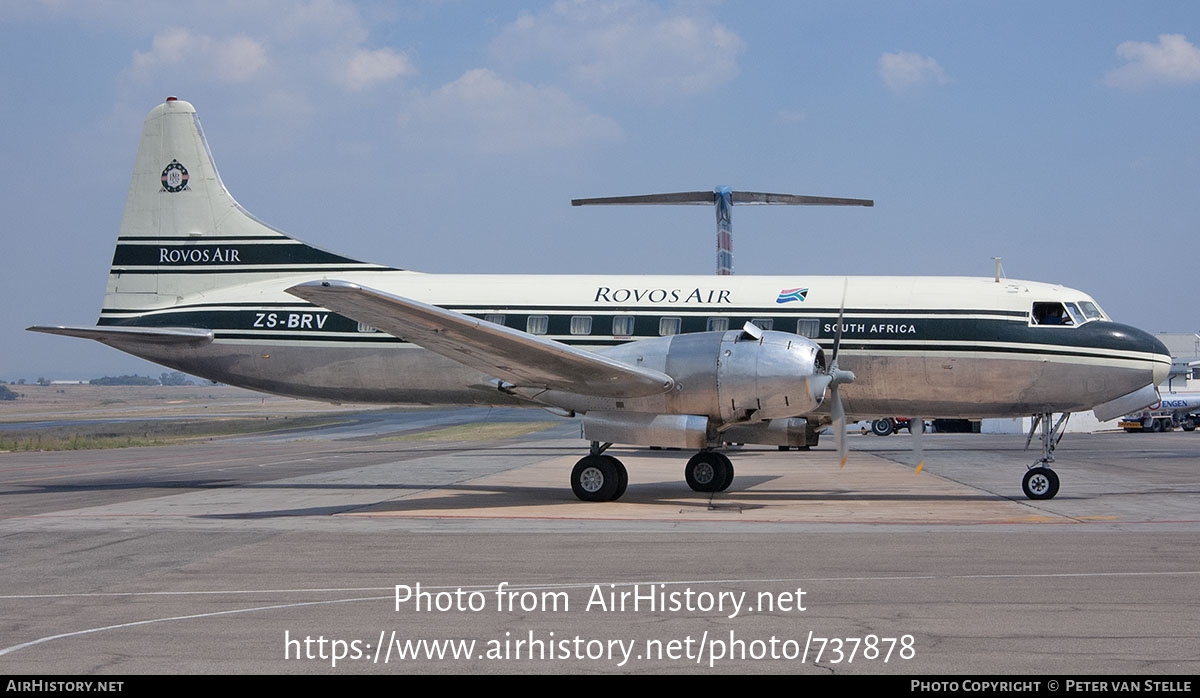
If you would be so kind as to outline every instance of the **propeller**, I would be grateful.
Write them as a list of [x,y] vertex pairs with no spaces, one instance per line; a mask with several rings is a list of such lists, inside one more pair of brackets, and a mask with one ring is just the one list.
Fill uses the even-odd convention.
[[840,395],[839,386],[844,383],[852,383],[855,379],[855,375],[849,371],[839,370],[838,365],[838,358],[842,335],[848,278],[844,282],[842,300],[835,332],[835,340],[829,366],[826,373],[829,379],[828,383],[831,393],[831,414],[833,421],[834,433],[838,451],[839,467],[844,467],[848,454],[848,445],[846,441],[846,420],[844,406]]

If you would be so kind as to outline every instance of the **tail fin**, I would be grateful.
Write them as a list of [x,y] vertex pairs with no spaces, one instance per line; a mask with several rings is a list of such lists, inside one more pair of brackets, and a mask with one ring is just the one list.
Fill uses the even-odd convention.
[[110,273],[103,308],[111,313],[171,306],[194,294],[277,276],[367,270],[391,270],[384,266],[364,263],[313,247],[259,221],[238,204],[222,183],[193,105],[169,96],[165,102],[152,109],[145,122]]

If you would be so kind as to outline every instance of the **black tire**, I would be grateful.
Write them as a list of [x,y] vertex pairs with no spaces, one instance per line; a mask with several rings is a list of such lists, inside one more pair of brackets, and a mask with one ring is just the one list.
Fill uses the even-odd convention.
[[878,436],[887,436],[893,433],[895,429],[894,424],[891,419],[885,419],[887,418],[874,420],[871,425],[871,429],[872,433]]
[[610,457],[589,455],[579,460],[573,470],[571,476],[571,484],[573,492],[580,500],[597,502],[608,501],[612,499],[620,484],[620,472],[613,462],[620,463]]
[[1148,429],[1143,429],[1153,433],[1159,433],[1163,431],[1163,427],[1161,421],[1158,419],[1152,419]]
[[718,452],[712,454],[722,461],[725,470],[725,477],[720,487],[715,491],[726,491],[732,484],[734,477],[734,467],[731,461],[725,454]]
[[1030,500],[1041,500],[1052,499],[1058,492],[1060,483],[1056,472],[1049,468],[1042,466],[1028,469],[1022,481],[1022,487],[1025,494]]
[[618,484],[616,490],[611,497],[609,501],[615,501],[621,498],[624,494],[627,488],[629,480],[627,470],[623,464],[617,458],[610,456],[601,456],[610,460],[616,469],[618,477]]
[[1194,419],[1190,417],[1181,422],[1181,428],[1185,431],[1190,432],[1196,430],[1196,424]]
[[703,451],[690,458],[685,468],[685,479],[691,490],[699,492],[717,492],[725,482],[729,468],[725,464],[729,462],[725,455],[710,451]]

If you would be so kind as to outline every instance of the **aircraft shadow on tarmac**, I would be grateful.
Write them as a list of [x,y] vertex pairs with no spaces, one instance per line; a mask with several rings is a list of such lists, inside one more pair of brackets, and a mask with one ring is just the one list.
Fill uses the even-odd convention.
[[[621,510],[611,507],[655,506],[663,513],[693,512],[704,509],[715,512],[748,511],[798,503],[905,502],[909,503],[1000,502],[1008,498],[983,493],[975,494],[864,493],[852,491],[825,489],[805,491],[766,489],[730,492],[712,496],[692,492],[678,482],[630,483],[620,503],[587,504],[578,502],[569,490],[557,486],[547,487],[460,484],[435,486],[423,485],[274,485],[267,483],[248,485],[246,489],[367,490],[426,492],[440,491],[446,493],[373,503],[200,515],[195,518],[226,519],[255,519],[306,516],[326,516],[339,514],[420,516],[424,512],[470,518],[473,513],[487,511],[490,517],[497,511],[527,509],[523,516],[537,518],[539,508],[545,508],[547,517],[586,518],[595,515],[620,517]],[[770,476],[748,476],[740,479],[741,487],[758,487],[778,478]],[[654,518],[655,514],[629,509],[630,518]],[[568,505],[573,508],[564,514],[562,505]]]

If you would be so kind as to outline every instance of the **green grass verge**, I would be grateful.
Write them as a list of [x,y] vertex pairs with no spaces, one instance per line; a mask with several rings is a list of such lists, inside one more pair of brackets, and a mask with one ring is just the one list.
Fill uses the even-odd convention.
[[562,421],[547,421],[545,422],[486,422],[466,424],[383,438],[383,441],[399,442],[418,441],[491,441],[518,437],[564,424]]
[[37,429],[0,430],[0,451],[41,451],[119,448],[178,444],[198,439],[311,428],[343,423],[347,421],[343,415],[316,415],[301,417],[228,418],[224,419],[142,421],[115,423],[67,425]]

